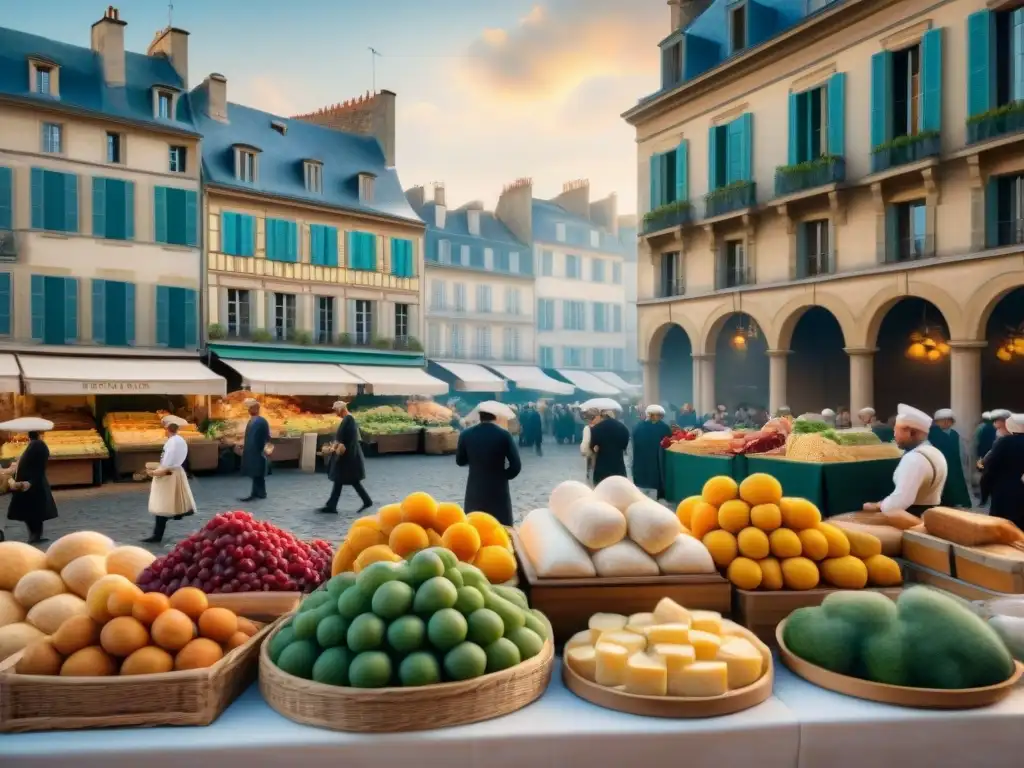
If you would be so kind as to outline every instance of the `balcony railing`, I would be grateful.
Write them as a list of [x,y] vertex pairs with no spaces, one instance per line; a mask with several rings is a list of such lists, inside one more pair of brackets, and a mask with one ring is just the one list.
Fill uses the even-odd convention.
[[644,235],[689,224],[692,219],[692,206],[688,201],[669,204],[658,208],[644,215],[642,233]]
[[753,268],[749,265],[739,265],[730,267],[724,261],[720,260],[716,271],[716,282],[715,286],[716,290],[721,290],[755,285],[755,277]]
[[985,239],[986,247],[992,248],[1019,245],[1024,244],[1024,219],[1017,218],[1004,221],[993,222],[988,228]]
[[674,279],[662,279],[657,287],[657,294],[656,298],[668,298],[685,296],[685,280],[682,278],[676,278]]
[[934,245],[934,237],[930,235],[914,235],[909,237],[898,238],[887,242],[886,247],[885,259],[886,263],[900,263],[909,262],[932,258],[935,254]]
[[749,181],[742,181],[732,183],[714,190],[705,196],[705,217],[711,218],[754,206],[756,202],[756,183]]
[[825,253],[809,254],[799,257],[793,271],[793,279],[804,279],[834,274],[836,270],[836,260],[835,253],[830,251]]
[[241,332],[228,332],[221,324],[213,324],[208,327],[207,335],[210,341],[244,342],[260,344],[278,343],[303,346],[315,345],[320,346],[331,346],[345,348],[367,348],[385,350],[419,352],[423,350],[419,340],[412,336],[404,335],[393,338],[380,337],[365,333],[355,334],[344,332],[333,335],[329,335],[301,330],[290,331],[287,339],[278,340],[270,330],[256,328]]
[[1018,101],[970,118],[967,122],[967,140],[969,144],[981,142],[1007,135],[1024,131],[1024,101]]
[[799,192],[845,181],[845,159],[840,156],[827,156],[803,163],[787,166],[781,166],[776,169],[775,178],[775,193],[776,197],[788,196]]
[[941,148],[941,138],[938,132],[930,132],[907,136],[899,137],[888,143],[875,148],[872,154],[872,172],[881,172],[892,168],[917,162],[940,154]]

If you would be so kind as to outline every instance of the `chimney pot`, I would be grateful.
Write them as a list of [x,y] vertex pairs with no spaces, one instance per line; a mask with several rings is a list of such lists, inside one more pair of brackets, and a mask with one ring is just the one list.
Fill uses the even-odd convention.
[[434,188],[434,201],[437,206],[446,206],[446,195],[444,183],[435,183]]
[[99,54],[102,65],[105,84],[113,86],[123,86],[126,82],[126,67],[124,37],[125,22],[120,20],[117,9],[109,5],[104,16],[91,26],[91,50]]

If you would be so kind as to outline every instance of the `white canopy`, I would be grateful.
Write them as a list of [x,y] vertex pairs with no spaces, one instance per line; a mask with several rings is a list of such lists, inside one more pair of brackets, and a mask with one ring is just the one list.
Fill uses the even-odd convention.
[[621,394],[620,390],[609,383],[600,379],[593,374],[585,371],[575,370],[563,370],[559,369],[558,373],[571,382],[582,391],[593,395],[604,396],[612,396]]
[[223,361],[242,377],[244,387],[256,393],[268,395],[315,396],[355,396],[363,381],[336,364],[322,363],[302,363],[230,360]]
[[158,395],[226,395],[226,380],[205,367],[198,359],[166,359],[91,357],[60,355],[48,356],[18,355],[24,379],[26,394],[41,395],[153,394]]
[[433,361],[439,366],[453,374],[459,380],[455,387],[458,391],[469,392],[500,392],[508,390],[504,379],[480,365],[467,363]]
[[18,393],[21,391],[20,380],[20,370],[15,355],[11,354],[0,354],[0,392],[7,393]]
[[346,365],[341,368],[366,383],[373,395],[386,396],[436,395],[443,395],[449,392],[448,383],[427,374],[423,369],[416,367],[403,367]]
[[535,390],[556,395],[572,395],[576,389],[570,384],[558,381],[545,374],[539,367],[533,366],[507,365],[495,365],[489,367],[503,377],[515,383],[518,388]]
[[593,375],[605,382],[619,389],[620,391],[627,392],[642,389],[640,385],[629,383],[615,373],[610,371],[594,371]]

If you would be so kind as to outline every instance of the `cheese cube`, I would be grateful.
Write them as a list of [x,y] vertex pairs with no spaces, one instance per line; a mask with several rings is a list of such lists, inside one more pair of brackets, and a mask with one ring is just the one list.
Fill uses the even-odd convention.
[[649,696],[665,696],[667,692],[667,670],[665,661],[661,657],[649,655],[645,653],[635,653],[628,660],[625,675],[625,685],[627,693]]
[[591,646],[578,646],[565,652],[564,657],[567,664],[575,673],[589,681],[594,682],[596,678],[597,660],[596,650]]
[[722,617],[720,613],[712,611],[691,611],[690,625],[692,629],[700,630],[717,634],[722,634]]
[[653,613],[637,613],[629,616],[625,629],[628,631],[638,634],[643,635],[646,627],[654,625],[655,622]]
[[564,653],[576,647],[587,646],[593,646],[593,643],[590,630],[585,630],[576,633],[567,641],[564,647]]
[[598,685],[612,687],[624,684],[626,667],[631,652],[622,646],[609,643],[599,643],[596,647],[596,662],[595,681]]
[[681,694],[677,693],[674,685],[674,681],[684,667],[688,666],[696,661],[695,652],[692,646],[668,644],[657,644],[651,649],[651,653],[663,659],[666,665],[668,682],[667,687],[668,695],[676,696]]
[[658,603],[655,608],[653,615],[655,624],[680,623],[690,624],[690,612],[670,598],[664,597]]
[[647,641],[644,636],[624,630],[620,631],[608,632],[601,633],[600,643],[610,643],[624,648],[631,654],[644,651],[647,646]]
[[686,624],[662,624],[653,626],[646,628],[646,634],[648,643],[653,644],[659,643],[685,645],[688,644],[690,631]]
[[689,644],[693,646],[698,661],[712,661],[716,659],[718,651],[723,641],[720,636],[712,633],[699,630],[691,630],[689,633]]
[[596,613],[589,618],[588,625],[591,635],[591,643],[596,645],[602,633],[606,632],[623,630],[626,625],[627,619],[624,615],[605,613]]
[[731,637],[719,648],[716,660],[726,662],[728,669],[728,683],[730,689],[742,688],[753,684],[761,677],[764,665],[764,658],[758,649],[747,639],[738,637]]
[[713,661],[697,661],[681,669],[673,681],[673,695],[685,697],[711,697],[723,695],[728,692],[728,670],[725,662]]
[[734,636],[747,637],[747,630],[740,625],[728,619],[723,619],[721,625],[721,630],[720,634],[723,636]]

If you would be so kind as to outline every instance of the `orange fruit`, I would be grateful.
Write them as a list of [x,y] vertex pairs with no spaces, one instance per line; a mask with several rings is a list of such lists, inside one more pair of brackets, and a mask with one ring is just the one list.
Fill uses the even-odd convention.
[[176,670],[185,670],[207,668],[213,665],[223,657],[223,650],[217,642],[204,637],[200,637],[191,641],[179,651],[175,658],[174,666]]
[[164,650],[155,646],[147,646],[137,650],[127,657],[122,664],[120,672],[121,676],[132,675],[164,673],[172,671],[174,667],[174,658]]
[[169,601],[170,607],[180,611],[194,621],[209,607],[208,599],[205,593],[195,587],[186,587],[179,589],[170,596]]
[[168,651],[178,651],[193,639],[195,635],[195,626],[190,618],[179,610],[171,608],[160,614],[153,623],[151,629],[153,643]]
[[353,570],[353,568],[357,555],[349,542],[345,542],[337,549],[332,562],[332,577],[341,573]]
[[459,522],[464,522],[467,516],[459,504],[452,502],[442,502],[438,506],[433,529],[443,534],[445,530],[453,524]]
[[452,551],[460,561],[471,563],[481,546],[481,538],[477,529],[468,522],[452,524],[442,536],[442,543],[444,547]]
[[391,532],[388,543],[392,551],[399,556],[405,558],[420,550],[427,548],[430,542],[425,529],[416,523],[404,522],[396,526]]
[[510,551],[512,547],[511,540],[506,530],[503,526],[499,525],[486,531],[480,531],[481,541],[481,547],[496,546],[502,547]]
[[135,601],[140,595],[136,592],[130,589],[122,587],[114,589],[108,597],[107,606],[107,612],[112,617],[126,617],[132,615]]
[[212,607],[203,612],[198,623],[200,636],[220,643],[227,642],[238,630],[238,618],[233,612],[226,608]]
[[76,615],[65,620],[51,638],[54,648],[65,657],[87,647],[99,645],[101,627],[88,616]]
[[428,540],[428,545],[431,547],[439,546],[443,546],[442,541],[442,536],[433,529],[427,529],[426,532]]
[[238,617],[238,631],[244,633],[248,638],[254,635],[259,631],[259,627],[250,620],[243,617]]
[[438,510],[438,504],[434,498],[425,492],[414,492],[406,497],[401,503],[402,521],[415,523],[424,528],[430,528],[434,526]]
[[64,661],[60,671],[60,676],[85,677],[112,676],[118,673],[117,661],[110,656],[101,648],[97,646],[90,646],[75,652]]
[[170,602],[168,597],[159,592],[143,593],[142,595],[136,598],[133,605],[132,616],[138,620],[143,624],[148,626],[152,624],[159,615],[170,608]]
[[388,538],[383,532],[366,526],[357,526],[350,529],[345,541],[345,546],[349,547],[354,557],[359,555],[365,550],[371,547],[383,544],[387,544]]
[[105,651],[114,657],[126,657],[149,644],[150,638],[145,626],[137,620],[129,616],[120,616],[114,618],[103,627],[100,636],[100,644]]
[[351,528],[353,529],[359,527],[366,527],[377,531],[381,531],[381,525],[376,515],[371,515],[360,518],[353,522]]
[[238,631],[231,636],[225,643],[225,649],[228,651],[232,650],[245,644],[249,640],[249,636],[242,631]]
[[517,567],[515,557],[509,550],[502,546],[487,546],[480,549],[473,561],[473,565],[480,569],[492,584],[501,584],[510,580],[516,575]]
[[365,567],[373,563],[382,561],[391,562],[399,562],[403,559],[393,552],[387,544],[383,544],[370,547],[362,552],[356,559],[351,570],[358,574]]
[[485,533],[501,527],[500,523],[493,516],[488,513],[479,511],[469,513],[466,517],[466,522],[478,530],[482,535]]
[[377,516],[379,530],[389,536],[391,532],[402,520],[402,509],[400,504],[390,504],[382,506],[378,511]]

